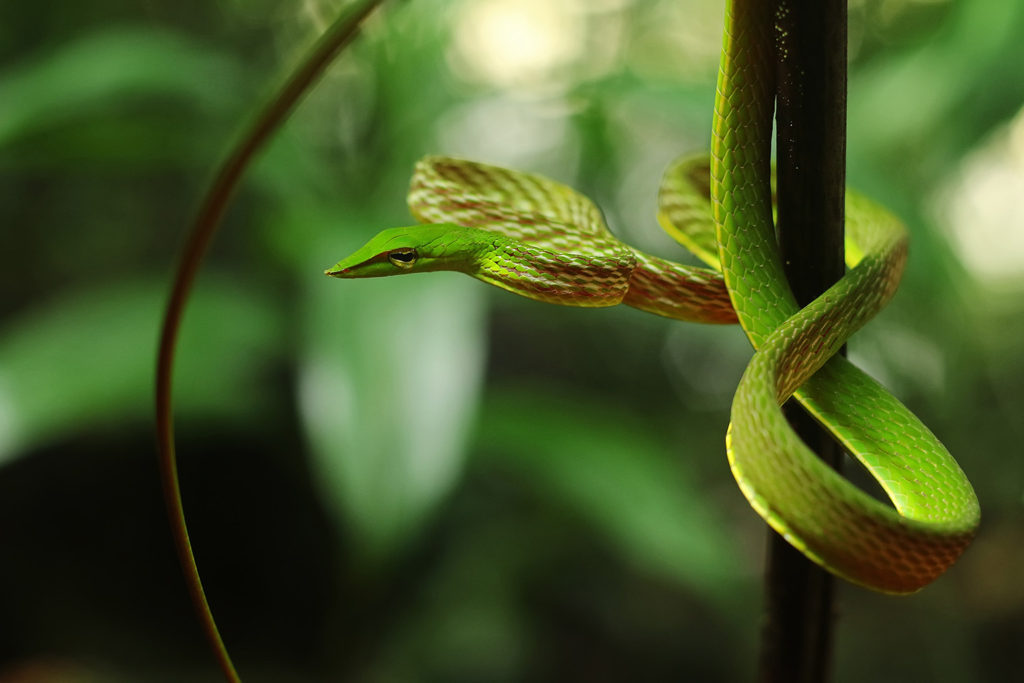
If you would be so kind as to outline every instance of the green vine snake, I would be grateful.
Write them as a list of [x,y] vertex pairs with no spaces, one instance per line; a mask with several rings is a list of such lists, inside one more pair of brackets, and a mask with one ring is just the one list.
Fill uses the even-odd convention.
[[[608,230],[598,209],[585,196],[544,177],[446,157],[428,157],[417,164],[407,200],[419,225],[386,230],[326,272],[337,278],[374,277],[442,270],[459,271],[522,296],[563,305],[599,307],[622,303],[673,319],[710,323],[739,323],[756,350],[735,393],[726,443],[732,473],[752,507],[796,548],[833,573],[871,589],[895,593],[913,592],[932,581],[956,560],[972,538],[979,519],[979,504],[966,476],[935,436],[891,394],[837,352],[847,339],[890,300],[898,285],[906,258],[907,236],[902,224],[883,208],[850,191],[845,199],[848,273],[817,299],[801,310],[787,285],[774,232],[770,148],[775,91],[768,2],[734,0],[727,5],[726,28],[715,108],[711,156],[684,159],[669,167],[659,193],[659,219],[663,227],[711,267],[689,267],[640,252],[619,241]],[[817,458],[790,428],[779,406],[792,395],[872,474],[891,499],[891,506],[871,498]]]

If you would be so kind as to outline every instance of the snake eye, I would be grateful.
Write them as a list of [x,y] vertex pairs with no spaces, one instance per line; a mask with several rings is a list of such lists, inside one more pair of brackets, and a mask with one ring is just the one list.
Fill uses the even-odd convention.
[[388,260],[394,265],[403,269],[409,269],[414,265],[417,259],[418,255],[414,248],[399,248],[388,253]]

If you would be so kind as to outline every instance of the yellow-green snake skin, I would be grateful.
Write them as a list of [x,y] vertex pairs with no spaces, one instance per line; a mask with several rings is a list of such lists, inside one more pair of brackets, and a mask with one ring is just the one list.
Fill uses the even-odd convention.
[[[963,472],[935,436],[890,393],[837,353],[846,340],[889,301],[896,289],[905,263],[907,239],[902,224],[885,210],[851,191],[846,198],[848,272],[839,282],[802,310],[796,303],[783,272],[773,226],[770,145],[775,92],[770,3],[736,0],[727,4],[726,27],[715,109],[711,157],[685,158],[668,168],[659,195],[659,219],[664,227],[712,268],[687,267],[637,251],[613,237],[593,203],[568,187],[539,176],[446,157],[427,157],[416,166],[409,196],[410,209],[421,225],[386,230],[326,272],[341,279],[454,269],[523,296],[564,305],[605,307],[622,303],[674,319],[715,323],[739,322],[756,350],[736,390],[726,442],[729,462],[739,486],[755,510],[794,546],[831,572],[874,590],[897,593],[915,592],[948,569],[969,543],[980,518],[977,499]],[[826,465],[793,432],[779,407],[792,394],[873,476],[889,496],[893,506],[874,500]]]

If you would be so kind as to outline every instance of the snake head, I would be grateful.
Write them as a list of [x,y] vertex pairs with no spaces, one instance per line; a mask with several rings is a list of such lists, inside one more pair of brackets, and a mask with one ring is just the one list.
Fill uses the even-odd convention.
[[381,277],[414,272],[425,272],[443,270],[460,270],[466,258],[463,236],[468,229],[451,224],[431,224],[387,229],[377,235],[357,251],[325,271],[327,275],[339,278],[358,278]]

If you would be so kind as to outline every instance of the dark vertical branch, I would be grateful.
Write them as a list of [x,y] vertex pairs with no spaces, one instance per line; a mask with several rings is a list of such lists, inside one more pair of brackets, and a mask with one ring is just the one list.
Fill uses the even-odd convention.
[[[844,274],[843,222],[844,218],[847,32],[846,0],[779,0],[777,14],[778,101],[777,106],[777,168],[778,234],[787,276],[798,303],[808,304]],[[760,678],[762,682],[810,683],[829,679],[833,620],[833,578],[788,544],[780,535],[770,532],[766,581],[766,620],[763,628]],[[792,401],[785,407],[788,417],[800,437],[828,463],[838,469],[843,455],[838,447],[804,410]]]

